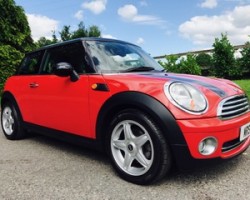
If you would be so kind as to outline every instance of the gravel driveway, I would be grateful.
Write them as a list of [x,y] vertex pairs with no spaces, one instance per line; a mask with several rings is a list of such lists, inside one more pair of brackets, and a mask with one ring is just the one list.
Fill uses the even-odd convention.
[[175,171],[159,183],[149,186],[138,186],[121,180],[113,171],[107,157],[95,151],[85,149],[45,137],[41,136],[35,136],[24,140],[16,141],[10,141],[6,140],[0,127],[0,199],[3,200],[44,200],[65,199],[69,200],[80,199],[91,199],[95,200],[102,199],[136,199],[140,200],[145,199],[170,199],[191,200],[189,199],[205,200],[228,199],[237,200],[250,200],[250,148],[242,155],[232,160],[212,167],[208,167],[183,173],[184,172]]

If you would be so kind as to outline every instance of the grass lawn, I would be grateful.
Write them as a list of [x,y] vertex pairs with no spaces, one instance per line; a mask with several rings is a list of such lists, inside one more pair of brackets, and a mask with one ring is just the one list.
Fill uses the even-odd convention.
[[250,98],[250,79],[245,79],[247,80],[235,80],[234,82],[240,86],[246,93],[249,98]]

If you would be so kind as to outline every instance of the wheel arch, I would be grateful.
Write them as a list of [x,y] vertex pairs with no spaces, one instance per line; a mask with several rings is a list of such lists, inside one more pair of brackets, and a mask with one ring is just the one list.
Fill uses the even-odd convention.
[[19,114],[21,118],[21,120],[23,119],[18,105],[16,100],[12,93],[8,92],[10,91],[6,91],[2,94],[1,103],[1,108],[3,108],[3,106],[6,102],[10,102],[14,105],[17,110],[17,111]]
[[96,126],[96,136],[98,140],[105,141],[106,134],[108,130],[109,123],[117,113],[125,109],[132,108],[137,109],[149,115],[159,126],[162,131],[164,136],[167,140],[170,146],[175,144],[182,145],[186,144],[184,137],[174,117],[170,111],[160,102],[151,96],[143,93],[137,92],[133,92],[124,92],[116,94],[106,101],[102,107],[99,112],[97,121]]

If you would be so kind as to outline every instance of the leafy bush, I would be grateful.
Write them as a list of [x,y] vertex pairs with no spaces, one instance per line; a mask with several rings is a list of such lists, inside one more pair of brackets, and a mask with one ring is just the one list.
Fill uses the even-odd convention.
[[179,59],[179,57],[175,55],[169,55],[165,57],[166,62],[160,61],[159,62],[164,68],[165,69],[170,72],[176,73],[180,73],[180,69],[178,63],[177,63]]
[[179,64],[180,66],[181,73],[189,74],[200,75],[201,75],[201,69],[199,65],[197,64],[195,56],[191,54],[188,54],[186,58],[183,58],[181,59]]
[[205,53],[201,53],[196,56],[196,61],[199,66],[204,67],[211,67],[212,65],[212,58],[209,54]]
[[243,48],[243,50],[241,52],[242,56],[239,60],[239,65],[240,65],[243,72],[243,73],[248,74],[250,73],[250,42],[246,42],[245,44],[245,48]]
[[199,65],[197,63],[194,55],[190,54],[185,57],[187,58],[181,58],[175,55],[170,55],[165,57],[166,61],[167,62],[159,61],[159,62],[167,71],[175,73],[182,73],[189,74],[200,75],[201,74],[201,70]]
[[19,64],[24,54],[22,54],[22,53],[11,46],[9,45],[4,45],[0,46],[0,59],[1,63],[0,68],[0,94],[2,91],[4,83],[8,77],[14,74],[16,70],[16,68]]
[[3,85],[6,79],[14,73],[16,68],[19,64],[25,52],[30,51],[34,46],[32,41],[30,28],[24,11],[22,7],[16,5],[14,0],[2,0],[0,3],[1,12],[0,13],[0,28],[1,32],[0,37],[0,94],[2,91]]

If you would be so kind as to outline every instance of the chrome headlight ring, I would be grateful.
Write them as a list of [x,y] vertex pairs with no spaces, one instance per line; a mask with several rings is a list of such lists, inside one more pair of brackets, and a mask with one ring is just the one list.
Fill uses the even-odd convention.
[[206,98],[202,92],[193,86],[187,83],[179,82],[166,82],[164,86],[164,92],[168,99],[177,107],[186,112],[190,114],[199,115],[203,114],[204,113],[208,110],[208,102]]

